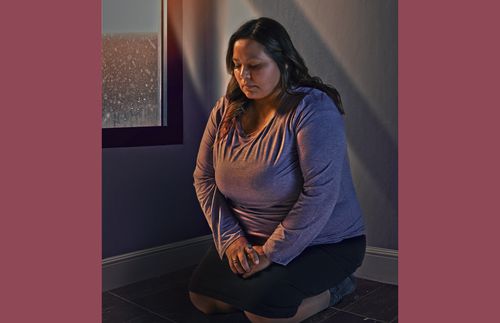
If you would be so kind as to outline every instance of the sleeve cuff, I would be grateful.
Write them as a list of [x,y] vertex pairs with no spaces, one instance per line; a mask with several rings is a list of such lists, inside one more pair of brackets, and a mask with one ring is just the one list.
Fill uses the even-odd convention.
[[267,242],[263,245],[263,251],[266,256],[271,262],[282,265],[285,265],[289,262],[286,262],[282,261],[282,260],[277,253],[278,252],[273,251],[272,249]]

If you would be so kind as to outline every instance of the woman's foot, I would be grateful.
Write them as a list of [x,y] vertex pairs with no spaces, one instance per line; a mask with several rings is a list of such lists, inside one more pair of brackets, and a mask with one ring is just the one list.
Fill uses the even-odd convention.
[[330,298],[329,307],[339,303],[345,296],[351,293],[356,289],[356,285],[355,278],[351,275],[348,276],[348,277],[337,285],[329,289],[330,293]]

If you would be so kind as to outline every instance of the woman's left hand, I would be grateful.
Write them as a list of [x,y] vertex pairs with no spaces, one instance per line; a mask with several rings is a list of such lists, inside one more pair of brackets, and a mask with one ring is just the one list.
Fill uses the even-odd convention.
[[265,255],[263,251],[262,246],[253,246],[253,248],[257,253],[259,257],[259,263],[256,265],[252,267],[251,271],[243,274],[242,276],[243,278],[247,278],[263,270],[268,267],[272,263],[270,259]]

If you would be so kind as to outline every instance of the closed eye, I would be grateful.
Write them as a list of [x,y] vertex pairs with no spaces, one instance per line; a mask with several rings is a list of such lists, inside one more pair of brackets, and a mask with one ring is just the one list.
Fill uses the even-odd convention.
[[[255,64],[257,65],[248,65],[247,68],[250,69],[257,69],[261,67],[263,65],[259,64]],[[241,65],[239,65],[235,64],[234,67],[234,69],[240,69],[241,67]]]

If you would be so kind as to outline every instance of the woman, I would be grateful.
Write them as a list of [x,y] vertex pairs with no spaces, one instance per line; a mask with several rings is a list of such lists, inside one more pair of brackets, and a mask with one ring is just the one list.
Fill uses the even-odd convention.
[[221,313],[242,310],[251,322],[299,322],[338,302],[346,294],[354,291],[354,283],[351,275],[362,262],[365,250],[364,224],[352,181],[347,152],[340,96],[335,89],[310,76],[303,60],[294,47],[286,30],[277,22],[268,18],[259,18],[243,24],[230,38],[226,58],[226,67],[231,76],[225,96],[220,99],[212,110],[200,145],[194,176],[194,184],[199,201],[213,234],[215,245],[206,255],[193,274],[189,287],[191,302],[204,313]]

